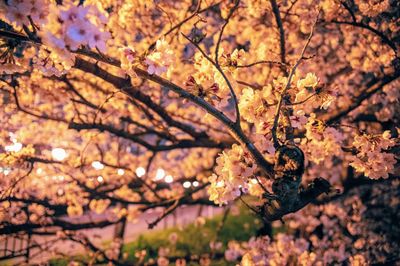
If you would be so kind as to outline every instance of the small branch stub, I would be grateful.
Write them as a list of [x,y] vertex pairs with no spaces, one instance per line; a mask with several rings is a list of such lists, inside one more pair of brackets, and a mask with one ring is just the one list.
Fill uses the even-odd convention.
[[294,145],[288,144],[280,147],[277,151],[275,157],[275,163],[274,170],[275,172],[274,181],[272,185],[273,194],[264,193],[264,197],[266,200],[264,204],[258,207],[259,214],[264,220],[269,221],[279,220],[285,215],[299,210],[317,198],[321,193],[328,193],[331,189],[329,182],[322,178],[317,178],[305,189],[301,188],[302,176],[304,172],[304,154],[300,148]]

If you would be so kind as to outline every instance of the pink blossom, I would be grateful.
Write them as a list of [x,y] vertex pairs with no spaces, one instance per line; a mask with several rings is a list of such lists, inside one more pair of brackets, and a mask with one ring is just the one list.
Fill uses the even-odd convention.
[[27,14],[29,14],[30,7],[30,3],[23,3],[25,2],[18,4],[15,6],[10,5],[10,6],[7,11],[6,16],[7,19],[12,22],[17,26],[22,27],[22,25],[28,25],[30,24],[28,19]]
[[164,66],[159,64],[155,61],[152,60],[148,58],[145,61],[145,62],[148,66],[147,72],[151,75],[160,75],[168,70],[167,66]]
[[299,129],[303,127],[307,122],[308,120],[306,116],[305,118],[305,114],[304,111],[300,110],[298,110],[295,115],[290,116],[291,124],[292,127],[295,128],[299,128]]
[[96,28],[94,28],[92,33],[90,35],[88,42],[89,47],[93,49],[97,49],[96,48],[101,52],[103,53],[106,52],[106,42],[109,38],[110,40],[111,35],[110,33],[105,31],[101,31]]
[[86,7],[80,6],[70,5],[62,11],[61,11],[59,15],[61,20],[66,23],[71,23],[77,21],[83,21],[88,13],[89,12],[89,8],[87,5]]
[[75,22],[77,23],[69,24],[66,31],[67,43],[70,47],[72,50],[76,50],[79,46],[86,42],[89,38],[90,31],[90,27],[89,24],[80,22]]
[[145,63],[148,65],[147,72],[152,75],[160,75],[163,73],[167,72],[169,68],[173,62],[175,57],[173,52],[170,48],[168,43],[163,39],[157,41],[155,51],[146,57]]

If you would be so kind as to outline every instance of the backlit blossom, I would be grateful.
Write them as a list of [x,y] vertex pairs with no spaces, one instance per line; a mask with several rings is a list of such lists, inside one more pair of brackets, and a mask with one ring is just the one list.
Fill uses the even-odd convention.
[[322,122],[315,119],[315,114],[313,114],[308,118],[308,122],[305,126],[306,130],[306,134],[308,141],[306,145],[310,160],[318,164],[331,157],[332,156],[340,156],[342,152],[341,147],[343,141],[345,137],[341,132],[336,129],[332,127],[325,127]]
[[225,252],[225,259],[228,261],[235,261],[241,256],[243,252],[241,246],[240,248],[240,244],[234,241],[230,241],[228,244],[228,247],[226,251]]
[[389,0],[384,0],[380,1],[374,0],[356,0],[355,2],[358,6],[361,12],[365,15],[373,17],[385,11],[389,8],[390,5]]
[[28,17],[29,14],[32,7],[32,4],[28,1],[18,1],[14,0],[12,1],[8,1],[8,5],[2,3],[0,8],[6,9],[0,13],[6,12],[5,13],[5,19],[18,27],[22,27],[24,25],[29,25],[30,23]]
[[354,167],[358,172],[361,172],[372,179],[384,178],[388,178],[389,174],[394,172],[394,166],[397,162],[397,161],[393,153],[387,153],[386,150],[395,145],[396,141],[391,138],[390,131],[386,131],[381,135],[370,135],[364,134],[355,136],[354,140],[353,145],[358,151],[357,155],[353,156],[352,157],[350,165]]
[[123,47],[119,49],[120,53],[121,67],[128,75],[132,76],[136,76],[136,74],[133,68],[139,63],[139,59],[138,54],[133,47]]
[[90,34],[88,43],[89,47],[93,49],[97,49],[101,52],[103,53],[106,52],[106,42],[109,38],[110,40],[111,35],[109,32],[105,31],[95,31],[91,34]]
[[174,54],[172,50],[170,49],[169,44],[163,39],[161,39],[156,42],[156,46],[154,51],[149,55],[146,57],[145,62],[148,66],[147,68],[147,72],[152,75],[154,74],[156,75],[160,75],[168,71],[170,66],[174,61]]
[[[154,0],[113,1],[109,0],[0,0],[0,225],[0,242],[17,237],[15,254],[26,254],[25,235],[31,235],[31,245],[40,238],[56,239],[36,249],[50,254],[28,258],[31,263],[46,264],[59,245],[68,246],[68,258],[82,253],[82,262],[90,264],[187,265],[241,264],[247,266],[298,266],[393,264],[399,253],[397,217],[399,212],[399,116],[400,96],[398,72],[398,5],[396,0],[289,0],[194,1]],[[147,227],[161,228],[170,227],[164,233],[156,232],[147,237]],[[129,244],[132,228],[140,234],[133,245]],[[304,154],[304,170],[300,153],[287,148],[295,144]],[[72,250],[71,241],[87,252]],[[147,243],[154,235],[157,243]]]
[[351,257],[350,258],[350,262],[351,266],[364,266],[368,265],[366,260],[364,256],[360,254],[357,254]]
[[99,214],[103,213],[107,208],[110,203],[111,202],[107,199],[103,200],[99,199],[101,200],[92,200],[89,205],[90,209],[96,213]]
[[318,83],[318,79],[314,73],[308,73],[304,79],[300,79],[297,83],[297,87],[301,89],[308,88],[314,88],[316,87]]
[[215,169],[216,174],[209,177],[210,187],[207,189],[211,200],[218,204],[223,204],[240,196],[241,192],[247,189],[249,177],[254,176],[256,169],[256,165],[251,158],[249,153],[243,150],[241,146],[234,144],[231,150],[222,153],[217,159],[217,166]]
[[243,65],[244,59],[244,55],[245,53],[243,49],[237,50],[239,49],[235,49],[232,53],[227,53],[222,50],[221,53],[220,60],[220,64],[230,71],[234,71],[238,66]]
[[89,39],[89,28],[90,24],[86,23],[82,23],[81,21],[77,21],[79,22],[72,23],[67,27],[66,32],[67,40],[66,42],[68,46],[70,46],[71,49],[76,50],[82,43],[86,42],[87,39]]
[[329,91],[325,91],[321,93],[320,92],[317,98],[320,100],[321,104],[321,109],[328,109],[331,104],[337,99],[337,92],[333,90],[327,90]]
[[307,123],[307,119],[304,114],[305,114],[304,111],[300,110],[298,110],[295,115],[290,116],[291,124],[292,127],[295,128],[301,128]]
[[31,1],[25,0],[15,0],[1,6],[1,16],[11,23],[20,27],[23,25],[34,30],[41,39],[42,45],[36,49],[36,53],[32,58],[36,67],[46,75],[55,75],[60,76],[66,73],[70,69],[74,62],[74,55],[71,54],[70,50],[76,50],[86,45],[93,49],[97,49],[102,52],[106,52],[106,42],[111,36],[105,29],[105,24],[107,21],[99,17],[95,18],[92,14],[101,14],[96,5],[76,5],[71,1],[63,1],[62,6],[46,0]]

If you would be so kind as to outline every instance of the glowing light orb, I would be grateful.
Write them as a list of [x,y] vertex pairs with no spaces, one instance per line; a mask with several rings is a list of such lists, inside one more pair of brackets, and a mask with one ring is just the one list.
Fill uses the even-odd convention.
[[5,150],[9,152],[19,152],[22,148],[22,144],[17,142],[15,142],[11,145],[5,146]]
[[91,165],[92,165],[93,168],[97,170],[101,170],[104,169],[104,164],[103,164],[99,161],[93,161]]
[[167,175],[166,177],[165,175],[165,182],[168,183],[172,183],[174,180],[172,176],[171,175]]
[[59,196],[63,196],[64,194],[64,190],[62,188],[58,188],[57,191],[57,195]]
[[190,188],[191,186],[191,182],[187,181],[186,180],[183,184],[183,187],[186,188]]
[[141,177],[145,175],[146,174],[146,170],[142,167],[138,167],[135,172],[138,177]]
[[3,174],[6,176],[10,174],[11,173],[11,169],[10,168],[7,168],[3,169]]
[[163,169],[159,168],[156,173],[155,180],[159,180],[163,179],[165,175],[165,171]]
[[67,156],[67,155],[66,151],[62,148],[54,148],[53,150],[52,148],[51,154],[53,159],[57,161],[63,161]]

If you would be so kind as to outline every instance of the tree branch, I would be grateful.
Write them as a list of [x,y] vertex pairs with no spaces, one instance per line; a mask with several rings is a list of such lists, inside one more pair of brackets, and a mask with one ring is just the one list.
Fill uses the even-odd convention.
[[[271,0],[271,4],[272,8],[275,18],[279,31],[280,37],[280,53],[281,61],[283,65],[286,65],[286,59],[285,40],[285,33],[281,17],[279,8],[277,3],[276,0]],[[286,68],[282,68],[282,69],[286,75],[287,72]]]
[[295,72],[301,61],[304,57],[305,52],[312,38],[316,24],[318,20],[319,13],[318,13],[307,40],[302,50],[300,55],[295,64],[290,71],[286,85],[282,92],[281,92],[278,104],[276,109],[272,131],[274,146],[276,149],[280,146],[279,141],[277,135],[277,133],[279,118],[280,113],[283,102],[284,96],[289,88],[291,84],[291,81]]

